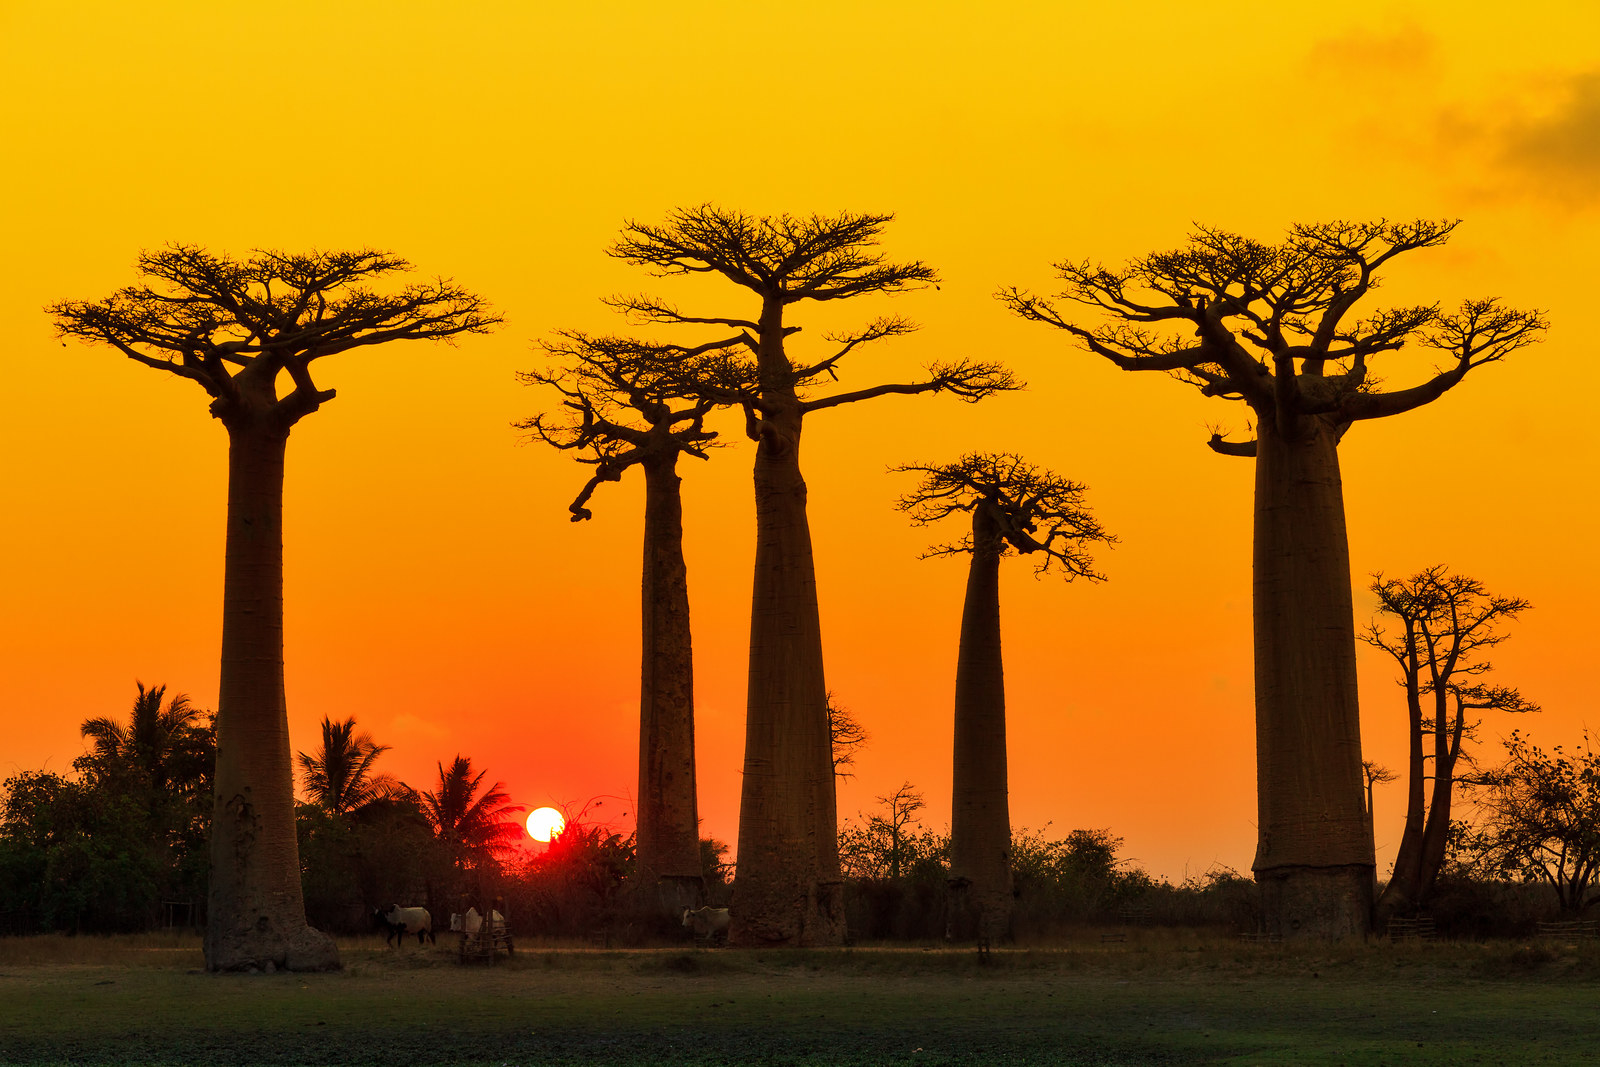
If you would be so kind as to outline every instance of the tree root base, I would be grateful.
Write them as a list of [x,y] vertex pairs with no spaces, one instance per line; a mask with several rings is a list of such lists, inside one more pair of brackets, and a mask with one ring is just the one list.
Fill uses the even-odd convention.
[[1366,865],[1347,865],[1327,868],[1296,866],[1256,870],[1255,875],[1260,891],[1263,927],[1262,932],[1288,940],[1336,940],[1352,937],[1364,937],[1370,934],[1373,908],[1373,867]]

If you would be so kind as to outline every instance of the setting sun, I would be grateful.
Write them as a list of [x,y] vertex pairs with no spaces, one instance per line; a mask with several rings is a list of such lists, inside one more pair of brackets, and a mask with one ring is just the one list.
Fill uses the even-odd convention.
[[527,830],[531,837],[542,842],[548,842],[561,833],[565,824],[565,819],[559,811],[550,807],[542,807],[531,812],[526,821]]

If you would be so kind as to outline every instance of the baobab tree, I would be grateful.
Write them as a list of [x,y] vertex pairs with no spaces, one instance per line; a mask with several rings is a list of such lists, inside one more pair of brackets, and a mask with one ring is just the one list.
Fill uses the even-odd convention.
[[[1498,628],[1532,607],[1526,599],[1490,595],[1480,582],[1436,564],[1403,580],[1376,576],[1370,588],[1378,596],[1380,617],[1369,624],[1359,639],[1387,653],[1400,667],[1408,714],[1408,785],[1405,823],[1392,874],[1377,903],[1380,917],[1401,914],[1427,904],[1446,857],[1459,766],[1473,762],[1466,743],[1474,739],[1479,720],[1468,716],[1488,711],[1522,713],[1540,710],[1514,687],[1488,684],[1482,679],[1494,668],[1485,653],[1509,636]],[[1384,615],[1399,625],[1391,628]]]
[[956,669],[950,863],[951,902],[958,928],[973,928],[982,941],[1008,937],[1012,907],[1011,830],[1009,818],[1005,693],[1000,618],[999,567],[1002,556],[1025,553],[1033,558],[1036,576],[1056,571],[1066,579],[1102,580],[1085,546],[1114,541],[1082,503],[1086,487],[1039,468],[1012,453],[971,453],[948,465],[904,465],[891,470],[923,474],[923,480],[897,505],[919,525],[970,512],[972,530],[961,540],[932,547],[923,556],[970,555]]
[[[1473,371],[1539,339],[1547,325],[1539,312],[1504,307],[1495,299],[1469,300],[1451,314],[1434,304],[1382,309],[1358,320],[1351,312],[1377,285],[1379,271],[1398,255],[1443,244],[1458,224],[1452,221],[1379,222],[1296,225],[1282,243],[1266,244],[1220,230],[1201,228],[1184,248],[1140,257],[1118,271],[1085,262],[1057,264],[1064,289],[1054,301],[1013,287],[997,295],[1016,315],[1066,331],[1087,349],[1125,370],[1167,372],[1210,396],[1246,403],[1253,414],[1254,440],[1231,441],[1214,431],[1209,443],[1216,452],[1255,460],[1253,583],[1258,789],[1258,849],[1253,863],[1269,931],[1288,936],[1334,937],[1363,934],[1370,928],[1373,854],[1365,826],[1349,561],[1337,445],[1354,422],[1400,415],[1437,399]],[[1413,343],[1439,353],[1445,364],[1415,386],[1382,390],[1368,368],[1373,358]],[[1082,304],[1106,320],[1082,325],[1057,302]]]
[[306,925],[294,823],[293,772],[283,681],[283,478],[287,440],[294,425],[336,396],[313,381],[312,362],[347,350],[401,340],[447,340],[460,334],[484,332],[498,322],[481,299],[447,280],[413,284],[386,293],[368,283],[409,270],[409,263],[389,253],[369,250],[295,255],[262,250],[240,261],[186,244],[141,253],[136,268],[144,280],[99,301],[63,301],[50,307],[59,335],[111,346],[140,364],[193,381],[210,397],[210,412],[229,434],[228,494],[214,809],[205,958],[210,971],[280,968],[312,970],[339,966],[333,940]]
[[861,346],[910,333],[915,327],[902,317],[881,317],[852,332],[827,335],[831,350],[810,359],[790,357],[787,342],[800,328],[786,320],[791,305],[899,293],[934,282],[935,272],[921,262],[890,263],[875,247],[892,215],[752,216],[706,205],[675,211],[659,226],[630,221],[610,254],[663,276],[713,274],[747,291],[755,306],[746,314],[692,315],[649,295],[615,298],[611,303],[639,321],[663,325],[714,326],[735,331],[713,343],[736,342],[755,357],[754,387],[730,391],[709,388],[706,397],[742,406],[748,436],[757,442],[754,477],[757,531],[751,628],[745,752],[732,941],[738,944],[829,945],[843,941],[844,915],[838,857],[835,788],[811,539],[806,513],[806,487],[799,460],[803,420],[814,412],[890,394],[947,392],[970,401],[1016,385],[1007,371],[995,363],[967,361],[932,366],[926,379],[811,397],[815,385],[836,379],[842,360]]
[[734,390],[753,378],[753,367],[729,353],[727,344],[688,349],[673,345],[648,345],[628,338],[564,331],[543,345],[557,366],[518,375],[524,382],[545,387],[559,397],[559,408],[516,424],[530,435],[596,468],[569,508],[574,522],[593,517],[587,503],[601,483],[620,480],[629,468],[641,468],[645,484],[644,545],[641,583],[642,627],[635,882],[641,906],[674,916],[699,905],[703,888],[694,747],[694,685],[690,609],[683,546],[680,456],[705,459],[718,434],[704,425],[716,403],[685,389],[684,381],[712,382]]

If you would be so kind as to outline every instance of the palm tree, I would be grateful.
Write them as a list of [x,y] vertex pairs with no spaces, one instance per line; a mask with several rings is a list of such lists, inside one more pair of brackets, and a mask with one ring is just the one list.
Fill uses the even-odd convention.
[[320,751],[314,754],[298,752],[297,759],[303,773],[303,787],[312,804],[336,819],[376,801],[391,798],[406,792],[406,787],[390,775],[372,775],[372,767],[378,757],[392,746],[376,744],[369,733],[354,733],[355,720],[353,716],[336,723],[325,717],[321,722],[322,744]]
[[450,848],[453,863],[458,870],[473,867],[506,851],[521,838],[523,831],[520,822],[507,816],[525,810],[523,806],[508,804],[509,798],[502,783],[496,782],[479,796],[478,792],[488,771],[473,774],[469,758],[458,755],[448,771],[439,763],[439,783],[436,791],[422,793],[420,798],[423,811],[436,836]]
[[167,687],[161,685],[148,690],[137,681],[138,693],[126,723],[107,717],[90,718],[81,725],[81,734],[92,742],[94,748],[75,764],[92,783],[103,785],[118,779],[134,778],[141,792],[148,791],[148,801],[152,811],[175,794],[190,798],[208,786],[214,750],[210,727],[204,723],[205,711],[191,704],[185,694],[175,694],[163,705]]

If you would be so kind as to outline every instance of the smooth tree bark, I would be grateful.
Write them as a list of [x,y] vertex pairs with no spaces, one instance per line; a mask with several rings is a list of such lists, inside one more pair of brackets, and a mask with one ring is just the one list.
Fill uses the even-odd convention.
[[[1451,315],[1434,305],[1381,309],[1360,320],[1351,312],[1376,285],[1378,271],[1396,255],[1444,244],[1456,222],[1415,221],[1297,225],[1284,242],[1271,246],[1220,230],[1202,229],[1181,249],[1144,256],[1118,271],[1082,262],[1057,265],[1065,290],[1053,301],[1013,287],[997,295],[1016,315],[1062,329],[1121,369],[1171,373],[1209,396],[1244,402],[1250,407],[1257,438],[1235,443],[1214,432],[1210,444],[1220,454],[1253,457],[1256,463],[1253,566],[1258,790],[1258,848],[1254,862],[1268,932],[1289,937],[1342,937],[1370,930],[1374,860],[1364,812],[1349,564],[1337,446],[1355,422],[1397,415],[1434,401],[1473,371],[1539,339],[1547,325],[1539,312],[1506,308],[1493,299],[1468,301]],[[1448,363],[1416,386],[1384,392],[1369,373],[1369,359],[1413,342],[1441,353]],[[1057,301],[1081,304],[1103,317],[1099,324],[1082,325],[1062,310]]]
[[705,419],[715,405],[685,390],[685,380],[720,382],[733,389],[750,378],[752,369],[716,344],[695,351],[671,345],[647,345],[628,338],[591,336],[574,330],[544,344],[558,368],[520,375],[525,382],[546,387],[560,397],[561,413],[544,413],[517,425],[558,449],[573,451],[597,469],[570,508],[574,522],[593,517],[587,503],[601,482],[619,480],[631,466],[642,469],[645,486],[643,565],[641,573],[641,667],[635,882],[638,907],[674,919],[685,909],[701,906],[704,884],[697,800],[692,639],[686,565],[683,552],[681,480],[676,465],[683,454],[705,460],[717,434],[705,428]]
[[[314,385],[311,362],[342,351],[401,339],[440,339],[486,330],[496,322],[479,298],[446,281],[411,285],[387,294],[366,287],[369,280],[409,269],[407,262],[384,252],[367,251],[292,255],[264,251],[238,261],[186,244],[140,254],[137,268],[146,280],[98,302],[64,301],[49,308],[61,335],[110,345],[142,364],[194,381],[211,397],[210,411],[229,433],[229,475],[215,786],[205,956],[209,971],[336,968],[340,962],[333,940],[305,924],[293,808],[293,769],[284,692],[283,643],[283,489],[286,446],[292,426],[336,395]],[[279,378],[288,378],[289,389],[279,396]]]
[[[1437,565],[1404,579],[1375,578],[1370,588],[1378,596],[1380,616],[1361,633],[1361,640],[1387,653],[1400,666],[1408,716],[1408,781],[1406,818],[1391,877],[1377,903],[1378,918],[1412,914],[1429,903],[1448,849],[1452,812],[1460,768],[1473,762],[1467,743],[1474,740],[1480,720],[1468,717],[1485,711],[1524,713],[1540,710],[1515,688],[1486,684],[1482,678],[1494,668],[1484,653],[1508,637],[1497,628],[1532,607],[1525,599],[1489,595],[1480,582]],[[1392,631],[1384,617],[1392,617],[1399,625]]]
[[966,553],[970,558],[956,665],[949,896],[952,936],[989,942],[1009,938],[1013,904],[1006,711],[999,585],[1000,559],[1015,553],[1034,555],[1036,575],[1058,570],[1066,579],[1102,580],[1085,548],[1090,542],[1114,542],[1083,504],[1084,486],[1038,468],[1010,453],[973,453],[947,465],[906,465],[893,470],[924,474],[922,482],[898,504],[920,525],[963,512],[971,514],[971,533],[961,542],[936,546],[924,556]]
[[860,346],[914,330],[904,318],[879,318],[856,332],[827,336],[834,350],[813,363],[791,357],[786,342],[799,328],[786,321],[788,308],[802,301],[825,302],[906,290],[933,282],[934,272],[922,263],[888,263],[874,248],[891,215],[751,216],[705,205],[676,211],[660,226],[630,222],[611,254],[661,275],[715,275],[749,292],[755,313],[730,316],[692,316],[650,296],[616,298],[612,303],[636,319],[666,325],[719,326],[738,332],[715,345],[737,342],[755,357],[755,384],[731,390],[721,383],[704,383],[704,397],[744,407],[747,434],[757,442],[754,476],[757,535],[752,603],[744,772],[731,941],[747,945],[828,945],[842,943],[845,931],[837,842],[835,788],[806,485],[799,462],[804,417],[814,411],[890,394],[950,392],[970,401],[1015,384],[997,364],[969,361],[932,367],[926,381],[880,385],[813,399],[807,387],[823,379],[835,380],[840,360]]

